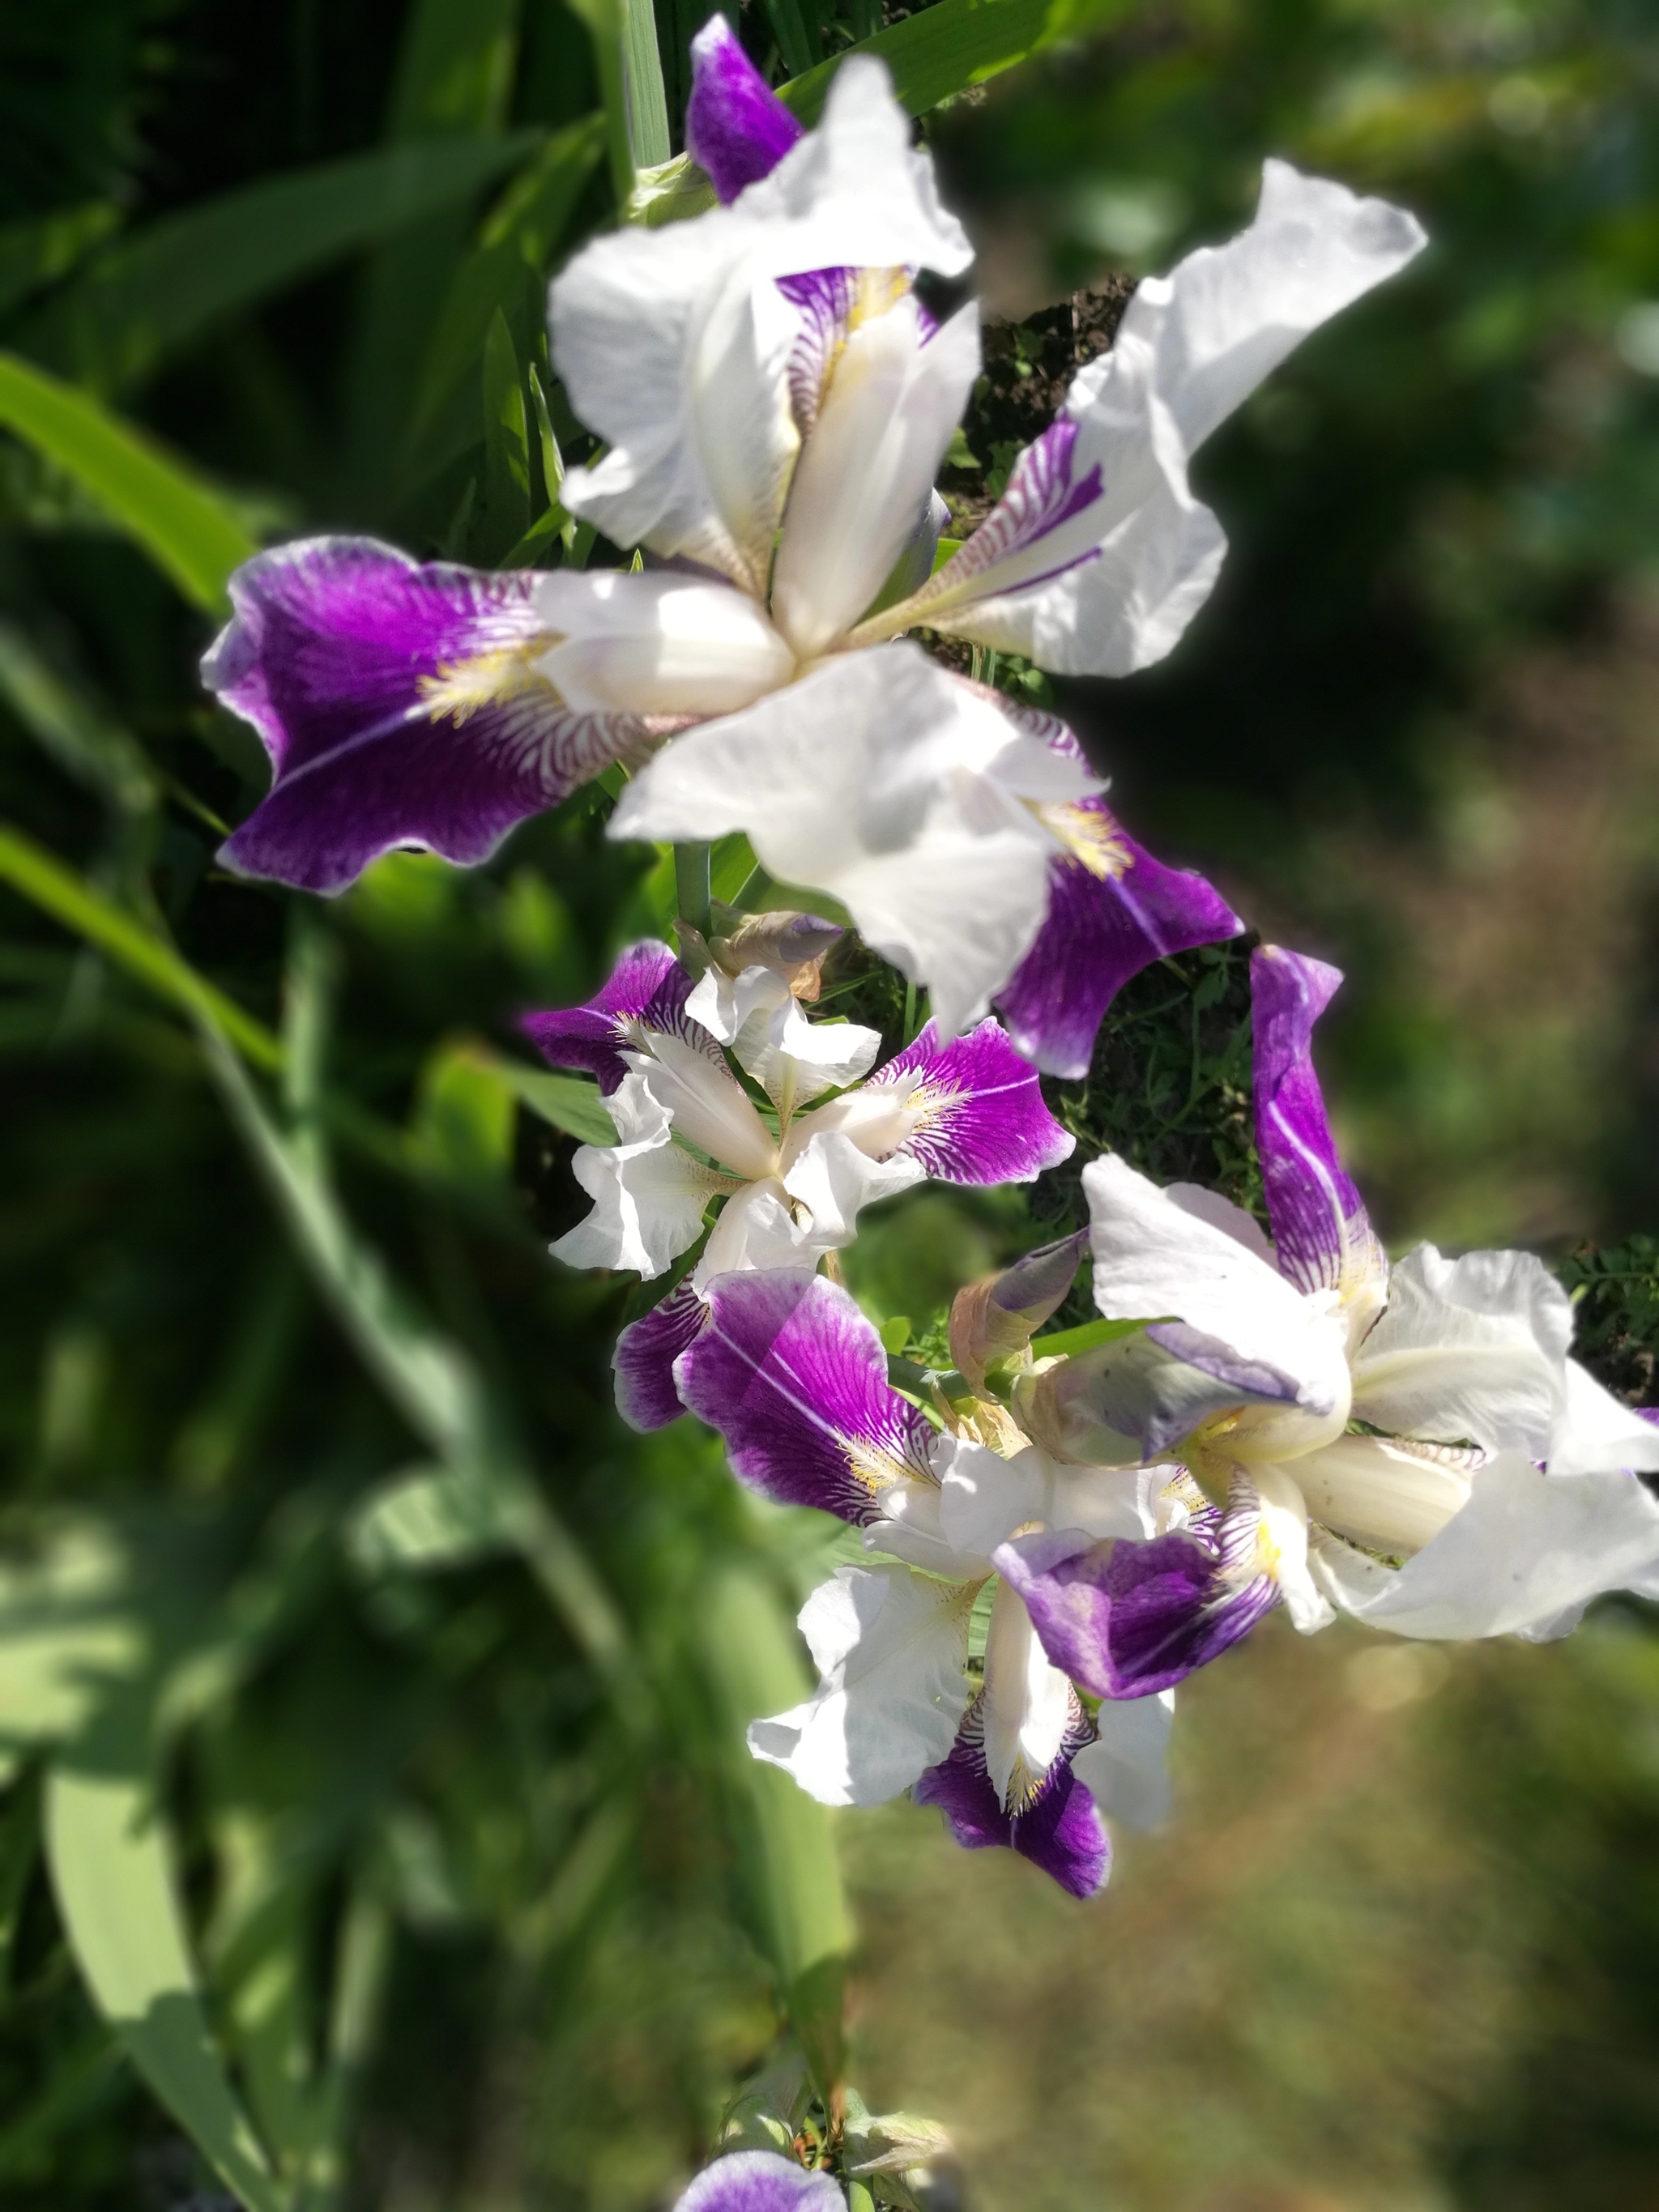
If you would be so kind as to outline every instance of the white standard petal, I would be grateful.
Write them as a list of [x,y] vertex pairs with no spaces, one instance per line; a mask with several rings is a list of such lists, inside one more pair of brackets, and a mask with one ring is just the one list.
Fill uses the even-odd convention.
[[683,555],[717,568],[757,598],[763,596],[773,538],[799,440],[788,400],[787,363],[797,319],[771,282],[758,251],[764,227],[729,208],[661,230],[628,228],[599,239],[577,256],[551,288],[550,328],[554,361],[579,418],[611,448],[594,467],[571,469],[561,490],[563,501],[622,545],[643,544],[665,556]]
[[1573,1475],[1623,1470],[1659,1471],[1659,1428],[1613,1396],[1576,1361],[1565,1361],[1564,1399],[1551,1432],[1547,1462],[1552,1474]]
[[992,1604],[985,1656],[982,1718],[985,1761],[991,1783],[1004,1808],[1018,1811],[1047,1775],[1060,1753],[1073,1715],[1073,1694],[1070,1679],[1048,1662],[1023,1601],[1007,1583],[1000,1583]]
[[587,572],[561,568],[538,577],[534,591],[536,611],[561,638],[536,664],[568,705],[580,711],[619,711],[655,715],[711,715],[738,709],[791,679],[794,657],[755,601],[728,586],[670,573]]
[[1073,1772],[1085,1784],[1102,1814],[1139,1829],[1154,1828],[1168,1818],[1171,1802],[1166,1759],[1174,1714],[1175,1692],[1171,1690],[1138,1698],[1103,1701],[1095,1717],[1097,1741],[1085,1747],[1073,1759]]
[[970,1692],[964,1671],[973,1589],[915,1576],[906,1566],[846,1567],[811,1595],[799,1621],[821,1674],[818,1688],[809,1700],[783,1714],[751,1723],[747,1738],[754,1757],[784,1768],[808,1794],[826,1805],[874,1805],[898,1795],[948,1755]]
[[1516,1251],[1478,1252],[1449,1261],[1427,1244],[1406,1255],[1391,1271],[1387,1307],[1353,1357],[1354,1416],[1391,1433],[1449,1443],[1470,1440],[1489,1450],[1518,1448],[1543,1459],[1563,1396],[1572,1314],[1565,1292],[1534,1255]]
[[1407,1636],[1433,1638],[1474,1638],[1516,1632],[1550,1621],[1601,1592],[1625,1587],[1659,1565],[1659,1504],[1634,1476],[1613,1474],[1565,1477],[1543,1474],[1520,1452],[1505,1452],[1474,1473],[1469,1503],[1375,1595],[1361,1599],[1349,1608],[1368,1624]]
[[848,265],[866,268],[921,267],[947,276],[962,274],[972,260],[974,252],[959,222],[939,205],[931,155],[913,145],[911,119],[895,98],[887,69],[872,57],[854,55],[842,64],[832,80],[820,126],[790,151],[765,178],[747,188],[735,204],[738,211],[768,226],[768,265],[775,275]]
[[867,944],[929,989],[942,1035],[956,1035],[978,1019],[1034,940],[1046,911],[1052,840],[1019,794],[1020,784],[1045,776],[1048,749],[908,643],[833,656],[794,685],[738,714],[687,732],[664,749],[623,791],[609,834],[678,842],[746,830],[760,862],[779,883],[809,885],[831,894],[847,908]]
[[749,1074],[760,1083],[781,1109],[789,1112],[829,1089],[852,1083],[866,1073],[880,1049],[880,1033],[856,1024],[834,1022],[813,1023],[805,1015],[785,976],[775,969],[753,965],[734,978],[712,967],[696,984],[687,1000],[687,1012],[732,1050]]
[[1188,1210],[1116,1156],[1107,1156],[1085,1169],[1082,1183],[1091,1207],[1095,1301],[1102,1314],[1111,1319],[1178,1318],[1217,1344],[1297,1383],[1298,1406],[1310,1413],[1346,1419],[1348,1381],[1342,1330],[1326,1303],[1304,1297],[1235,1235]]
[[630,1053],[623,1055],[671,1118],[675,1131],[747,1182],[775,1174],[778,1166],[776,1140],[736,1079],[681,1038],[661,1034],[653,1036],[650,1056]]
[[641,1074],[632,1073],[607,1103],[624,1142],[614,1147],[580,1146],[571,1163],[577,1181],[596,1202],[588,1218],[551,1245],[554,1255],[572,1267],[635,1269],[646,1279],[661,1273],[700,1234],[704,1211],[721,1181],[711,1170],[673,1143],[668,1110],[651,1094]]
[[981,367],[977,311],[970,303],[926,341],[917,303],[907,295],[853,331],[839,357],[817,420],[795,470],[773,579],[772,608],[781,629],[803,659],[819,653],[854,623],[873,601],[931,507],[934,477]]
[[972,252],[959,225],[939,209],[929,155],[911,148],[909,123],[879,62],[855,56],[836,71],[821,124],[733,204],[657,230],[629,226],[594,241],[574,259],[551,288],[550,321],[554,362],[579,418],[612,448],[596,467],[569,471],[562,496],[619,543],[690,556],[716,568],[759,598],[799,440],[789,402],[787,364],[799,319],[770,279],[830,266],[928,267],[952,276],[967,267]]

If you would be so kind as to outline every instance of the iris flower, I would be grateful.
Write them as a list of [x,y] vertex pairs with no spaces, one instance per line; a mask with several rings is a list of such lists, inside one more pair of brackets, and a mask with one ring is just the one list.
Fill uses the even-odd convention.
[[[577,1179],[595,1202],[590,1216],[552,1248],[571,1266],[635,1269],[645,1279],[661,1274],[702,1236],[706,1210],[718,1196],[725,1202],[694,1270],[668,1298],[623,1334],[617,1354],[620,1407],[637,1427],[654,1427],[679,1412],[672,1363],[703,1316],[702,1290],[712,1277],[749,1269],[808,1265],[852,1241],[861,1207],[929,1177],[968,1185],[1029,1180],[1069,1156],[1075,1142],[1043,1106],[1036,1073],[989,1018],[956,1041],[942,1043],[930,1022],[910,1045],[875,1071],[880,1034],[855,1024],[808,1020],[781,965],[748,964],[733,977],[713,964],[697,982],[665,945],[650,940],[625,952],[604,989],[586,1006],[526,1018],[526,1031],[550,1060],[597,1074],[618,1134],[615,1146],[581,1146],[573,1162]],[[824,926],[799,916],[796,934]]]
[[[1567,1296],[1532,1254],[1484,1250],[1450,1260],[1426,1243],[1390,1267],[1333,1141],[1310,1052],[1313,1028],[1341,978],[1322,963],[1268,947],[1253,957],[1255,1125],[1273,1239],[1227,1200],[1190,1185],[1160,1189],[1115,1156],[1087,1167],[1096,1301],[1104,1316],[1151,1324],[1050,1370],[1041,1362],[1013,1387],[1021,1420],[1063,1460],[1136,1465],[1179,1457],[1224,1509],[1212,1549],[1178,1532],[1138,1549],[1052,1528],[1019,1535],[994,1553],[995,1566],[1020,1590],[1050,1658],[1100,1696],[1175,1682],[1279,1601],[1305,1632],[1346,1612],[1376,1627],[1420,1638],[1564,1633],[1603,1590],[1659,1588],[1659,1504],[1636,1471],[1659,1469],[1659,1427],[1612,1397],[1569,1354],[1573,1318]],[[1162,1578],[1161,1662],[1148,1671],[1146,1595]]]
[[231,582],[234,617],[204,664],[207,683],[260,731],[274,764],[272,791],[224,848],[229,865],[326,892],[392,845],[422,844],[461,863],[483,860],[510,827],[617,760],[635,770],[609,824],[614,836],[696,841],[744,830],[769,875],[838,900],[872,946],[928,988],[942,1037],[961,1034],[1000,998],[1017,1042],[1051,1073],[1079,1073],[1110,988],[1149,958],[1236,931],[1237,919],[1200,880],[1160,868],[1121,833],[1069,732],[952,674],[902,634],[916,628],[1019,653],[1054,672],[1123,676],[1167,654],[1212,589],[1224,549],[1220,526],[1188,484],[1189,456],[1305,334],[1408,262],[1424,240],[1410,216],[1270,161],[1251,227],[1139,287],[1110,350],[1079,371],[1057,422],[1018,456],[998,507],[937,568],[934,477],[981,368],[976,307],[937,324],[914,287],[918,271],[957,279],[972,254],[877,60],[854,55],[836,73],[819,129],[803,135],[716,16],[696,40],[688,137],[723,204],[692,219],[598,238],[552,285],[551,355],[571,405],[605,451],[563,480],[565,506],[664,567],[480,574],[357,538],[313,538],[257,556]]
[[[1075,1895],[1090,1895],[1106,1881],[1110,1853],[1102,1810],[1143,1826],[1161,1819],[1168,1799],[1162,1770],[1173,1701],[1169,1694],[1106,1704],[1091,1717],[1064,1669],[1049,1662],[1016,1585],[994,1573],[994,1558],[1018,1532],[1059,1528],[1078,1540],[1142,1540],[1200,1519],[1194,1543],[1204,1543],[1206,1504],[1176,1467],[1123,1471],[1065,1465],[1024,1436],[994,1400],[965,1401],[943,1429],[891,1385],[879,1335],[845,1291],[821,1275],[783,1270],[713,1279],[703,1322],[678,1358],[675,1372],[684,1403],[723,1435],[733,1474],[764,1497],[817,1507],[860,1528],[875,1564],[842,1566],[808,1599],[799,1621],[822,1680],[802,1706],[750,1725],[750,1748],[824,1803],[872,1805],[911,1789],[917,1802],[939,1805],[957,1840],[967,1847],[1012,1846]],[[978,1675],[970,1672],[977,1600],[988,1595]],[[1071,1252],[1059,1296],[1076,1268]]]

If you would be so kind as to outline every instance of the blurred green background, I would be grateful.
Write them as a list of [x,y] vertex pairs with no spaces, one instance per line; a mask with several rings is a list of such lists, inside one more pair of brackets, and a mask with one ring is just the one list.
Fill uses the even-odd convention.
[[[1338,1629],[1304,1644],[1277,1620],[1182,1692],[1172,1827],[1126,1840],[1107,1895],[1080,1909],[1007,1854],[960,1854],[908,1806],[818,1824],[747,1771],[736,1723],[793,1693],[787,1608],[818,1571],[823,1531],[750,1505],[687,1424],[642,1445],[610,1413],[606,1360],[627,1291],[556,1272],[542,1247],[568,1218],[572,1101],[514,1077],[513,1014],[584,994],[617,944],[665,921],[662,870],[607,844],[591,796],[522,830],[477,875],[399,856],[327,910],[217,873],[212,851],[264,786],[258,748],[194,688],[213,622],[33,442],[0,441],[0,811],[72,871],[98,914],[129,916],[269,1029],[263,1102],[96,926],[0,890],[6,1182],[0,1419],[9,1462],[0,1593],[0,2201],[30,2212],[162,2212],[219,2185],[145,2088],[64,1944],[64,1824],[158,1771],[206,2009],[139,2022],[151,2063],[203,2095],[202,2030],[266,2139],[290,2147],[281,2202],[423,2212],[663,2206],[698,2162],[732,2081],[766,2051],[791,1980],[841,1941],[768,1890],[760,1848],[838,1849],[854,1905],[853,2075],[872,2104],[927,2111],[954,2130],[981,2212],[1507,2212],[1659,2205],[1659,1650],[1636,1608],[1613,1605],[1568,1644],[1417,1651]],[[1628,1392],[1654,1401],[1655,1250],[1621,1242],[1659,1221],[1659,23],[1640,3],[936,1],[992,59],[1048,46],[928,111],[923,126],[981,246],[994,368],[949,481],[965,503],[994,484],[1010,394],[1046,404],[1076,356],[1072,295],[1237,228],[1273,152],[1412,205],[1434,242],[1413,271],[1307,345],[1207,450],[1197,472],[1234,545],[1220,590],[1169,665],[1121,684],[1056,687],[1146,841],[1212,873],[1262,933],[1340,961],[1351,980],[1321,1048],[1341,1133],[1390,1240],[1620,1245],[1598,1311]],[[0,33],[0,340],[186,456],[249,538],[346,527],[489,563],[546,513],[531,370],[568,452],[582,448],[538,347],[544,277],[613,204],[589,28],[553,0],[77,1],[7,12]],[[922,1196],[875,1224],[851,1271],[874,1312],[913,1311],[1036,1234],[1018,1207]],[[740,26],[776,82],[920,9],[766,0]],[[1249,1176],[1224,1051],[1188,1127],[1221,1172]],[[655,20],[671,119],[704,5],[659,0]],[[1165,1107],[1122,1085],[1117,1140],[1151,1146]],[[119,1911],[166,1932],[152,1866]]]

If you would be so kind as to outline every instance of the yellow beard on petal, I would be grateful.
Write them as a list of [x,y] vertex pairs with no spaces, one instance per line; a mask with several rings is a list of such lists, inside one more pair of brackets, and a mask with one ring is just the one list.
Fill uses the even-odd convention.
[[843,1436],[839,1438],[854,1479],[873,1496],[902,1485],[932,1479],[908,1462],[855,1439]]
[[451,664],[441,665],[435,674],[420,678],[417,687],[433,720],[450,718],[459,727],[480,709],[540,693],[551,706],[562,703],[558,691],[534,665],[556,639],[541,637],[516,645],[501,647]]
[[1034,803],[1032,811],[1072,856],[1097,878],[1103,881],[1119,879],[1128,872],[1133,862],[1120,830],[1110,815],[1066,802]]

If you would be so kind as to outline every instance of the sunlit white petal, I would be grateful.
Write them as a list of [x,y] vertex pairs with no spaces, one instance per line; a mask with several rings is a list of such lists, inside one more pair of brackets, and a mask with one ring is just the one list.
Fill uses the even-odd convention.
[[786,1713],[751,1723],[747,1741],[755,1757],[785,1768],[807,1793],[826,1804],[873,1805],[896,1796],[948,1753],[969,1693],[964,1669],[973,1590],[918,1577],[904,1566],[846,1567],[812,1594],[799,1620],[822,1679],[813,1697]]
[[781,628],[803,658],[818,652],[854,624],[872,601],[931,508],[934,477],[981,366],[976,308],[965,307],[927,343],[915,299],[907,296],[853,331],[836,366],[829,390],[794,474],[773,582],[773,611]]
[[1167,1819],[1171,1804],[1166,1759],[1175,1705],[1174,1689],[1142,1698],[1103,1700],[1094,1716],[1097,1741],[1083,1747],[1073,1758],[1073,1771],[1090,1790],[1102,1813],[1136,1828],[1152,1828]]
[[1036,936],[1045,911],[1051,838],[1018,793],[1018,782],[1048,774],[1048,749],[909,644],[834,657],[786,691],[674,740],[623,793],[609,834],[676,841],[746,830],[760,861],[778,881],[824,890],[844,904],[870,945],[930,988],[942,1035],[957,1034],[979,1017]]

